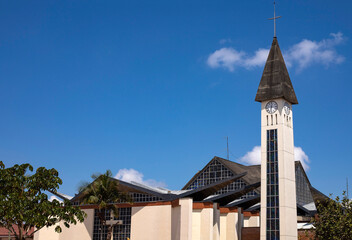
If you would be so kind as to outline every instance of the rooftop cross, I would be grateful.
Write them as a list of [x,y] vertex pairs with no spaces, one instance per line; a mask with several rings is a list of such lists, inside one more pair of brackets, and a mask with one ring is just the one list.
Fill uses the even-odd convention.
[[274,17],[273,18],[269,18],[269,20],[274,20],[274,37],[276,37],[276,19],[281,18],[281,16],[276,16],[275,7],[275,0],[274,2]]

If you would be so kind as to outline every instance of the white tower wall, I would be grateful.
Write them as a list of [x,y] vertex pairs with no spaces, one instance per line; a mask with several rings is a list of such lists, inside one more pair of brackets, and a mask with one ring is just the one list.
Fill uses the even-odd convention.
[[287,115],[284,109],[285,100],[281,98],[272,100],[278,104],[278,110],[272,114],[268,113],[265,108],[266,104],[270,101],[265,101],[261,103],[261,209],[260,213],[261,221],[261,225],[260,240],[266,240],[267,226],[267,130],[277,129],[278,160],[279,194],[279,211],[280,233],[280,240],[297,240],[297,215],[296,194],[295,171],[294,155],[293,120],[291,103],[289,105],[291,110],[289,114]]

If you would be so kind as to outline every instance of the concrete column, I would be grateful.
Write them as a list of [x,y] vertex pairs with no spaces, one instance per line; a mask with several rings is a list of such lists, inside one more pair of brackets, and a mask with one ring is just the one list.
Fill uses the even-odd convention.
[[213,240],[220,240],[220,212],[219,205],[216,203],[214,203],[213,206]]
[[183,198],[185,199],[180,199],[180,208],[181,206],[180,213],[180,222],[181,220],[180,229],[180,240],[192,240],[192,216],[193,204],[193,200],[190,198]]
[[182,199],[178,199],[173,202],[172,210],[171,239],[174,240],[191,240],[192,238],[192,220],[193,200],[190,198],[186,198]]
[[238,208],[237,219],[237,239],[240,240],[241,240],[242,235],[243,221],[244,221],[243,218],[244,220],[243,215],[242,208]]

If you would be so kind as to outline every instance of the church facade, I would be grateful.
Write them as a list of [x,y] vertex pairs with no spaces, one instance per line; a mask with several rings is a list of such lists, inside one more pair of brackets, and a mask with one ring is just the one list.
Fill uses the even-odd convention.
[[[309,222],[316,212],[316,201],[324,201],[327,197],[312,186],[300,162],[294,160],[294,155],[292,106],[298,102],[277,41],[276,36],[273,41],[256,96],[256,101],[261,102],[261,165],[246,166],[220,157],[215,157],[188,181],[180,191],[172,191],[161,188],[154,188],[137,183],[130,183],[115,179],[111,180],[119,182],[119,190],[127,193],[133,198],[133,204],[123,203],[115,203],[119,208],[119,224],[114,227],[112,240],[252,240],[256,239],[265,240],[296,240],[302,229],[310,228]],[[87,213],[87,218],[83,223],[79,223],[68,228],[63,227],[62,233],[58,234],[54,232],[54,227],[43,229],[37,232],[34,239],[39,240],[97,240],[106,239],[107,229],[101,226],[97,213],[97,206],[81,204],[82,192],[69,200]],[[106,219],[111,219],[110,213],[106,213]],[[65,196],[57,193],[58,197],[65,198]]]

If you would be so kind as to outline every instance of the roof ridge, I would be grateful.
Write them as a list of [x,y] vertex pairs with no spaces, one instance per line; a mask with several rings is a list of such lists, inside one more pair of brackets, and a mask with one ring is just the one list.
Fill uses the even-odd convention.
[[241,166],[246,167],[246,166],[237,162],[232,161],[230,160],[215,156],[214,158],[216,158],[222,161],[223,161],[236,164]]

